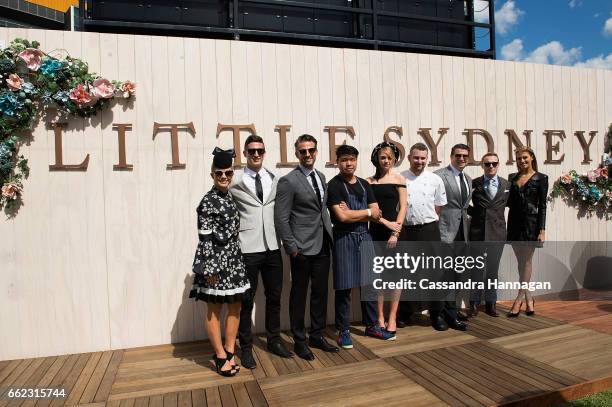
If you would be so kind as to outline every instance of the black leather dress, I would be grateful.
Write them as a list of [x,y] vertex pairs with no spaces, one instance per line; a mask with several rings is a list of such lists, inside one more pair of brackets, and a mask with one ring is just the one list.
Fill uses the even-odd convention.
[[545,229],[548,186],[548,176],[537,171],[522,187],[518,186],[517,182],[519,174],[515,173],[509,175],[510,189],[507,204],[509,208],[509,213],[507,227],[507,241],[537,241],[540,231]]

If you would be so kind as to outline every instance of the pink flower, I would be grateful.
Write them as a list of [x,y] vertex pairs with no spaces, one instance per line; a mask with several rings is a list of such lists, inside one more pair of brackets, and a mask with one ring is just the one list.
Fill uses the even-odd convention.
[[33,48],[27,48],[17,55],[26,63],[27,67],[31,70],[36,71],[40,68],[43,55],[43,52],[37,49]]
[[88,103],[92,101],[91,94],[87,90],[86,85],[80,84],[70,91],[69,98],[75,102],[80,105]]
[[8,79],[6,79],[6,83],[7,83],[10,89],[15,91],[21,89],[24,82],[25,81],[16,74],[10,74]]
[[18,184],[10,182],[8,182],[2,186],[1,191],[2,196],[7,199],[12,200],[16,199],[17,195],[21,193],[22,189]]
[[567,185],[572,183],[572,177],[568,174],[562,174],[560,178],[561,182],[562,183]]
[[595,173],[596,172],[591,170],[587,172],[587,177],[590,183],[591,182],[595,182],[597,177],[597,174]]
[[609,201],[612,202],[612,191],[607,191],[607,193],[606,194]]
[[121,84],[121,91],[123,92],[123,96],[124,98],[128,98],[135,93],[136,84],[130,81],[126,81]]
[[605,178],[609,177],[608,176],[608,169],[605,167],[600,169],[600,177]]
[[97,78],[93,83],[93,95],[100,98],[111,98],[115,90],[114,86],[109,80],[102,78]]

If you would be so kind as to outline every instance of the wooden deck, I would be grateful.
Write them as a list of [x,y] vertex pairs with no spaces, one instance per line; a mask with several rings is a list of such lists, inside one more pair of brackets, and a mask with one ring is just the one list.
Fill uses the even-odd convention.
[[[259,368],[252,371],[243,368],[235,378],[224,378],[216,374],[209,359],[212,351],[208,342],[199,342],[0,362],[0,407],[57,407],[61,406],[102,407],[175,407],[236,406],[371,405],[452,406],[527,405],[539,406],[554,404],[612,387],[612,300],[588,300],[576,302],[541,301],[537,303],[537,315],[509,320],[504,317],[492,318],[482,313],[470,322],[468,332],[436,332],[422,319],[399,331],[397,341],[385,342],[363,336],[361,326],[353,326],[354,349],[330,355],[313,348],[316,359],[310,363],[298,358],[283,359],[265,352],[265,337],[256,337],[255,353]],[[7,398],[8,388],[65,388],[68,392],[67,398],[45,399]],[[291,339],[284,335],[284,339],[291,347]],[[333,333],[330,328],[327,333],[332,341]]]

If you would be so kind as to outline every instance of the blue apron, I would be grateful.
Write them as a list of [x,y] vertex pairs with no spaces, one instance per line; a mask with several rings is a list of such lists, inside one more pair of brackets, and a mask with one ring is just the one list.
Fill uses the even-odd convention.
[[[371,283],[373,279],[371,271],[372,258],[374,257],[374,247],[368,229],[367,221],[351,224],[352,229],[350,232],[344,231],[337,232],[334,228],[333,284],[335,290],[340,290],[363,286]],[[343,185],[348,195],[348,199],[347,206],[352,210],[361,210],[368,209],[367,198],[367,193],[360,180],[357,179],[363,191],[363,195],[361,199],[350,193],[346,185]],[[366,271],[362,279],[362,269]]]

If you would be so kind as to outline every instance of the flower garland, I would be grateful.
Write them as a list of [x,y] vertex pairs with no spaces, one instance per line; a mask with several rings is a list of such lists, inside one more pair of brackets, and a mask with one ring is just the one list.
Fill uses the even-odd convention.
[[57,58],[40,50],[38,42],[15,38],[6,48],[0,50],[0,207],[10,212],[20,205],[23,188],[23,180],[29,176],[28,160],[18,152],[25,135],[32,130],[34,121],[48,108],[55,108],[61,117],[89,117],[106,108],[115,99],[131,99],[135,93],[135,83],[128,81],[110,81],[94,73],[88,72],[88,64],[79,59],[70,57]]
[[579,215],[584,215],[591,216],[594,212],[600,217],[604,217],[609,220],[612,216],[612,179],[609,178],[609,170],[612,165],[612,157],[607,157],[600,167],[589,171],[584,174],[579,174],[574,170],[569,171],[568,173],[562,174],[554,184],[550,197],[550,201],[560,196],[570,206],[578,207],[579,211]]

